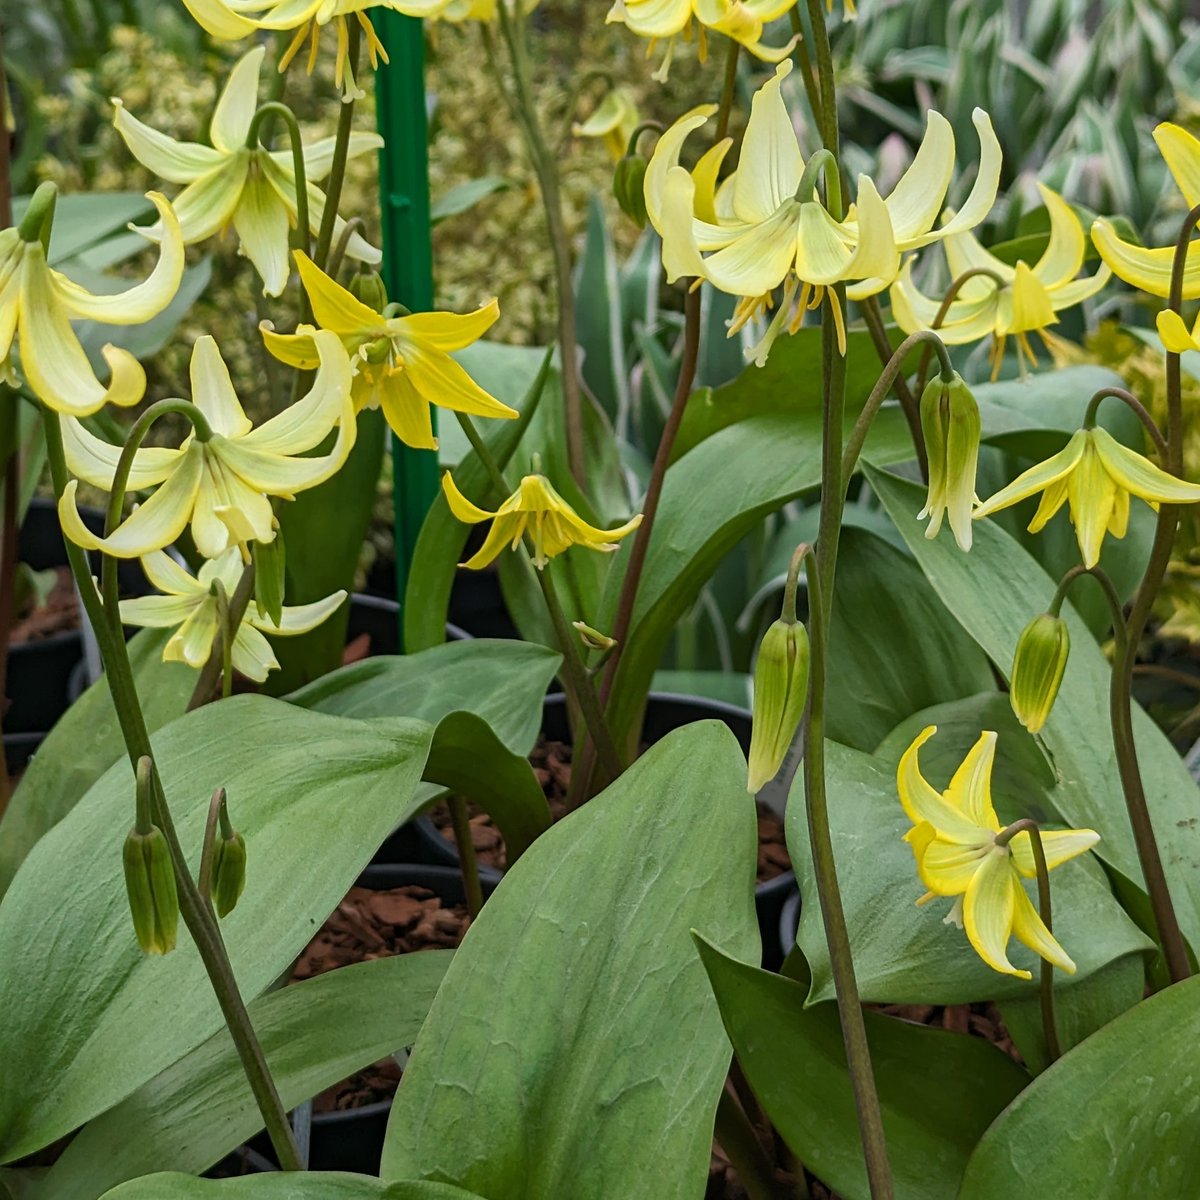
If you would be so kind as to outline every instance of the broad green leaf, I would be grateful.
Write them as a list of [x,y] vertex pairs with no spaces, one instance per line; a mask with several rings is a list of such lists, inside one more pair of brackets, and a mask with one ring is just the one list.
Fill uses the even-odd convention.
[[[950,610],[1005,676],[1009,674],[1017,640],[1026,623],[1045,609],[1056,585],[1019,545],[991,521],[976,523],[974,547],[964,556],[946,535],[928,541],[914,515],[921,505],[917,487],[881,471],[869,470],[868,476],[933,587]],[[1110,666],[1068,603],[1062,611],[1071,633],[1071,653],[1056,704],[1040,735],[1060,780],[1056,802],[1065,824],[1095,829],[1102,836],[1094,854],[1139,887],[1142,877],[1114,758],[1108,710]],[[1183,932],[1194,945],[1200,945],[1200,824],[1195,818],[1200,793],[1165,736],[1135,704],[1133,714],[1139,761],[1153,825],[1159,839],[1168,883]]]
[[[866,1200],[870,1195],[862,1153],[852,1089],[835,1005],[806,1006],[803,984],[734,960],[697,935],[696,941],[739,1063],[768,1117],[798,1159],[845,1200]],[[865,1018],[897,1200],[954,1200],[970,1153],[988,1126],[1025,1086],[1029,1077],[1001,1051],[983,1040],[867,1012]]]
[[[0,1069],[7,1080],[37,1080],[29,1088],[6,1087],[0,1095],[0,1157],[6,1162],[49,1143],[122,1099],[214,1033],[222,1020],[191,937],[181,925],[177,950],[161,958],[144,956],[133,939],[119,852],[133,815],[133,783],[128,761],[115,764],[29,854],[0,906],[0,1012]],[[248,1000],[263,991],[301,950],[391,830],[409,815],[433,734],[432,725],[413,720],[355,721],[314,713],[261,696],[242,696],[200,708],[161,730],[152,738],[180,839],[196,872],[209,797],[218,786],[226,787],[234,822],[246,838],[249,856],[246,890],[237,907],[221,925],[242,993]]]
[[[952,904],[948,898],[919,908],[916,902],[925,890],[917,875],[911,849],[902,839],[912,825],[900,806],[892,763],[827,741],[826,772],[830,817],[842,896],[861,996],[869,1002],[951,1004],[1037,994],[1037,957],[1014,940],[1009,955],[1016,966],[1034,971],[1030,981],[992,971],[975,953],[962,930],[943,921]],[[1056,984],[1064,990],[1115,959],[1151,948],[1114,899],[1102,870],[1087,855],[1056,868],[1052,878],[1055,934],[1078,965],[1075,977],[1059,976]],[[809,1003],[833,999],[834,991],[819,905],[803,906],[796,939],[813,973]],[[786,811],[787,840],[802,895],[816,894],[801,773],[793,784]],[[947,781],[930,773],[930,782],[941,788]]]
[[[818,485],[820,479],[821,417],[816,408],[809,411],[752,417],[719,430],[669,468],[635,603],[633,624],[616,678],[612,715],[616,736],[628,735],[672,631],[725,556],[767,514]],[[891,463],[908,459],[912,453],[907,425],[897,407],[881,410],[867,444],[873,461]],[[597,629],[611,628],[632,539],[627,539],[611,570]]]
[[[410,653],[443,643],[451,590],[458,564],[471,529],[453,516],[443,494],[439,493],[426,517],[417,540],[404,601],[404,646]],[[552,351],[541,353],[541,365],[522,402],[516,406],[521,415],[516,420],[489,422],[481,428],[482,435],[501,469],[505,467],[516,449],[536,410],[551,370]],[[472,451],[453,470],[454,483],[470,498],[483,496],[489,479],[483,465]],[[468,366],[484,387],[483,375]],[[489,354],[497,348],[488,344]],[[507,397],[493,389],[502,400]]]
[[500,191],[507,190],[511,185],[507,179],[497,176],[483,176],[454,186],[432,201],[430,208],[430,223],[435,225],[448,218],[466,212],[488,196]]
[[[141,192],[96,192],[57,196],[49,260],[55,266],[124,227],[128,222],[153,211],[151,203]],[[13,221],[17,224],[24,215],[30,196],[13,197]]]
[[[69,1144],[42,1184],[44,1195],[60,1200],[94,1200],[119,1183],[162,1168],[200,1173],[261,1130],[262,1121],[228,1031],[224,1028],[110,1110],[90,1122]],[[284,1105],[288,1110],[378,1060],[413,1044],[452,956],[450,951],[429,951],[361,962],[270,993],[251,1002],[247,1008]]]
[[1200,1094],[1195,1083],[1200,1076],[1200,979],[1192,978],[1154,994],[1103,1028],[1038,1077],[993,1124],[977,1147],[967,1167],[960,1200],[1006,1200],[1019,1195],[1087,1197],[1091,1200],[1128,1200],[1132,1197],[1191,1197],[1200,1193]]
[[[30,762],[0,823],[0,897],[7,890],[18,867],[37,841],[68,813],[107,768],[125,755],[125,744],[121,736],[106,679],[100,678],[66,711]],[[170,631],[143,630],[127,644],[145,719],[151,732],[182,715],[195,685],[197,672],[184,664],[162,662],[162,651]]]
[[183,1174],[161,1173],[130,1181],[104,1194],[104,1200],[224,1200],[228,1197],[232,1200],[482,1200],[474,1194],[446,1184],[433,1182],[414,1182],[386,1184],[375,1178],[363,1175],[329,1172],[310,1172],[303,1175],[301,1184],[293,1174],[269,1173],[224,1180],[206,1180]]
[[456,954],[412,1054],[391,1113],[381,1172],[384,1178],[437,1178],[503,1200],[540,1196],[592,1200],[644,1195],[651,1179],[655,1200],[691,1200],[703,1192],[709,1162],[714,1113],[730,1056],[717,1008],[689,936],[694,926],[742,958],[758,958],[758,939],[752,900],[756,838],[753,800],[745,793],[743,758],[730,731],[714,721],[684,726],[653,747],[607,790],[547,832],[506,876]]
[[949,614],[910,556],[863,528],[843,530],[830,639],[831,670],[827,696],[827,736],[854,748],[869,751],[903,718],[938,701],[966,697],[992,687],[992,675],[986,657]]

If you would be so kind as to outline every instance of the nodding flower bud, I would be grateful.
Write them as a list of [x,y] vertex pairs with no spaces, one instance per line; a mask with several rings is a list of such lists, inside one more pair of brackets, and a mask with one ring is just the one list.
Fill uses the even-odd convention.
[[1060,617],[1046,613],[1033,620],[1021,634],[1016,648],[1010,682],[1010,700],[1014,712],[1024,727],[1031,733],[1037,733],[1043,728],[1057,697],[1068,659],[1070,642],[1068,628]]
[[246,846],[243,834],[234,830],[226,837],[223,831],[217,833],[214,841],[212,867],[212,901],[218,916],[222,918],[233,910],[244,889],[246,874]]
[[382,314],[388,303],[386,288],[382,278],[378,272],[371,269],[356,271],[349,281],[348,289],[355,298],[376,312]]
[[644,183],[648,164],[645,158],[637,154],[627,154],[616,163],[613,180],[613,193],[622,211],[642,230],[646,227],[648,217],[644,191]]
[[165,836],[157,826],[152,825],[145,834],[132,828],[126,838],[123,850],[123,861],[126,887],[136,935],[141,948],[148,954],[165,954],[175,948],[178,919],[178,903],[175,879]]
[[807,630],[802,623],[778,619],[768,628],[760,644],[754,672],[753,719],[749,761],[748,792],[756,793],[778,773],[800,722],[807,696],[810,652]]
[[588,649],[607,652],[611,650],[616,644],[615,639],[598,631],[581,620],[577,620],[571,624],[577,632],[583,645]]
[[920,400],[920,420],[927,453],[929,481],[926,505],[917,516],[930,518],[926,538],[936,538],[945,515],[960,549],[968,551],[972,542],[972,511],[976,500],[975,485],[981,426],[980,414],[974,396],[956,371],[949,382],[936,375],[927,385]]

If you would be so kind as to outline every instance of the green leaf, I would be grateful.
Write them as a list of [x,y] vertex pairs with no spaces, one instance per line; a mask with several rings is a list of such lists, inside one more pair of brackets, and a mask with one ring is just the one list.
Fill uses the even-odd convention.
[[754,804],[745,791],[745,762],[731,733],[717,722],[701,722],[681,728],[656,745],[605,792],[547,832],[504,879],[458,951],[419,1038],[392,1109],[381,1172],[384,1178],[434,1177],[505,1200],[536,1196],[594,1200],[644,1195],[651,1179],[655,1200],[693,1200],[705,1187],[717,1099],[728,1067],[729,1050],[710,989],[688,936],[694,926],[741,957],[758,957],[758,936],[752,901],[756,838]]
[[497,176],[485,176],[467,181],[453,187],[432,201],[430,208],[430,225],[435,225],[446,219],[466,212],[488,196],[509,189],[511,185],[507,179]]
[[831,661],[836,665],[829,678],[827,697],[827,736],[852,747],[870,752],[901,719],[936,702],[969,696],[993,686],[988,660],[947,611],[910,556],[863,528],[843,530],[830,638]]
[[[90,1122],[69,1144],[42,1184],[45,1194],[59,1200],[94,1200],[116,1184],[162,1168],[200,1173],[257,1133],[263,1125],[228,1030],[222,1029],[113,1108]],[[361,962],[261,996],[247,1008],[285,1108],[289,1109],[378,1060],[413,1044],[453,953],[435,950]]]
[[1020,1194],[1087,1197],[1091,1200],[1125,1200],[1134,1196],[1190,1197],[1200,1189],[1200,1103],[1195,1082],[1200,1075],[1200,978],[1193,977],[1149,997],[1090,1037],[1032,1083],[985,1133],[967,1167],[960,1200],[1007,1200]]
[[[974,953],[963,931],[942,921],[952,902],[948,899],[918,908],[916,901],[925,890],[917,875],[911,850],[902,837],[912,827],[897,798],[894,764],[827,741],[826,770],[830,817],[844,907],[862,999],[869,1002],[953,1004],[1037,994],[1037,957],[1013,940],[1009,956],[1016,966],[1034,971],[1031,982],[993,971]],[[1075,977],[1059,976],[1055,984],[1063,991],[1115,959],[1151,948],[1148,942],[1115,902],[1102,870],[1086,855],[1056,868],[1052,878],[1055,934],[1078,964]],[[811,1004],[835,996],[819,906],[812,904],[803,907],[796,939],[812,970]],[[797,777],[789,797],[785,818],[788,844],[802,895],[816,894],[801,777]],[[929,769],[930,782],[941,788],[947,781]],[[1000,741],[998,758],[1007,755],[1006,742]]]
[[[426,517],[417,540],[404,601],[404,646],[411,653],[444,643],[450,595],[458,564],[471,529],[453,516],[443,494],[439,492]],[[541,365],[522,402],[517,406],[521,416],[515,420],[490,422],[480,430],[498,465],[503,469],[515,451],[536,410],[551,371],[552,351],[545,351],[541,356]],[[455,483],[468,498],[483,495],[488,485],[487,472],[473,451],[462,459],[452,474]],[[482,375],[473,369],[472,374],[484,385]]]
[[[963,555],[946,534],[928,541],[914,515],[920,507],[920,488],[880,471],[868,469],[868,477],[942,601],[1007,678],[1018,638],[1027,622],[1045,609],[1056,585],[1014,540],[989,520],[976,523],[973,551]],[[1066,825],[1094,829],[1102,836],[1094,854],[1140,888],[1142,877],[1119,778],[1114,768],[1108,703],[1111,667],[1068,602],[1062,611],[1071,633],[1071,653],[1055,707],[1040,735],[1061,782],[1055,801]],[[1198,789],[1165,736],[1135,703],[1133,715],[1138,756],[1153,826],[1158,836],[1167,879],[1185,937],[1200,946],[1200,823],[1195,820]]]
[[[125,744],[119,730],[106,679],[101,678],[76,701],[56,724],[23,775],[0,824],[0,897],[7,890],[15,873],[36,842],[66,815],[99,777],[125,753]],[[197,672],[185,664],[162,662],[162,650],[171,631],[143,630],[129,642],[129,654],[146,722],[151,732],[182,715],[195,686]]]
[[[141,192],[94,192],[57,196],[49,258],[50,265],[55,266],[114,233],[136,218],[152,211],[152,205]],[[30,196],[13,197],[13,222],[19,223],[27,207]]]
[[[696,941],[739,1062],[772,1123],[799,1160],[845,1200],[867,1200],[870,1194],[861,1148],[852,1089],[835,1005],[805,1006],[805,987],[794,981],[734,960],[697,935]],[[897,1200],[954,1200],[971,1151],[989,1125],[1029,1081],[1025,1073],[1000,1050],[982,1040],[867,1012],[865,1018]]]
[[206,1180],[183,1174],[161,1173],[130,1181],[104,1194],[104,1200],[225,1200],[297,1200],[302,1194],[303,1200],[482,1200],[475,1194],[447,1184],[432,1182],[405,1182],[388,1185],[372,1177],[348,1173],[310,1172],[303,1175],[302,1193],[297,1191],[295,1176],[281,1173],[269,1173],[224,1180]]
[[606,226],[603,204],[594,192],[589,201],[585,242],[579,266],[576,290],[576,321],[578,345],[583,356],[581,374],[588,389],[614,423],[629,407],[628,372],[626,362],[625,329],[619,268],[611,236]]
[[[162,958],[144,956],[133,938],[122,874],[120,844],[132,821],[133,785],[129,764],[117,763],[30,853],[0,907],[0,1012],[0,1059],[6,1079],[37,1081],[26,1088],[7,1087],[0,1096],[0,1158],[7,1162],[54,1140],[117,1102],[214,1033],[222,1022],[198,954],[181,925],[178,949]],[[409,720],[362,722],[313,713],[260,696],[241,696],[196,710],[159,731],[152,739],[179,835],[195,873],[209,798],[217,786],[225,786],[250,854],[246,889],[237,907],[221,925],[244,997],[257,996],[292,961],[392,829],[409,815],[433,733],[431,725]]]
[[[615,734],[619,739],[631,731],[652,677],[678,619],[687,612],[721,561],[764,516],[820,484],[821,414],[815,408],[792,413],[752,417],[720,429],[668,469],[635,605],[633,623],[614,683],[612,716]],[[912,457],[908,428],[898,408],[884,408],[877,417],[867,446],[873,462],[892,463]],[[599,618],[591,623],[598,629],[612,628],[620,586],[633,542],[628,538],[612,566]]]

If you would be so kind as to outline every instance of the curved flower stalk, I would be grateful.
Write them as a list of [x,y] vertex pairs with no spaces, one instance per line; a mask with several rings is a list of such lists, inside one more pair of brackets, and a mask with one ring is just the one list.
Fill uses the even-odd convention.
[[[1008,959],[1007,946],[1012,935],[1048,962],[1073,975],[1076,966],[1044,924],[1021,884],[1022,878],[1035,878],[1036,868],[1030,834],[1023,831],[1003,841],[997,837],[1004,833],[991,801],[990,783],[998,734],[985,730],[955,773],[944,793],[937,792],[920,773],[919,748],[938,731],[935,725],[924,729],[902,756],[897,773],[898,797],[914,827],[904,836],[914,852],[919,877],[928,890],[916,903],[920,906],[939,896],[956,898],[947,922],[964,926],[971,945],[987,965],[996,971],[1029,980],[1031,972],[1015,967]],[[1091,849],[1100,839],[1096,831],[1072,829],[1040,832],[1048,869]]]
[[[955,166],[955,140],[949,123],[938,112],[929,112],[926,134],[912,164],[885,200],[867,175],[859,176],[857,203],[843,220],[836,220],[816,196],[817,173],[827,161],[822,151],[805,162],[780,89],[793,64],[785,61],[755,95],[737,169],[717,187],[718,172],[732,139],[724,139],[704,154],[690,173],[678,164],[688,134],[703,126],[716,109],[711,104],[694,108],[661,136],[647,171],[645,193],[649,218],[663,239],[663,260],[669,281],[687,275],[707,280],[720,290],[742,298],[730,328],[733,335],[753,316],[774,307],[773,290],[784,288],[778,312],[755,356],[760,365],[786,320],[794,331],[808,308],[818,306],[827,288],[847,282],[851,299],[862,299],[885,289],[898,274],[901,253],[967,231],[985,218],[995,199],[1002,155],[987,114],[976,108],[973,119],[982,146],[976,180],[962,209],[936,229]],[[845,347],[843,315],[837,310],[839,345]]]
[[[1109,221],[1099,218],[1093,222],[1091,231],[1092,241],[1103,260],[1119,278],[1134,287],[1151,295],[1163,298],[1169,297],[1175,246],[1145,248],[1123,240]],[[1178,125],[1163,122],[1154,129],[1153,136],[1188,210],[1200,203],[1200,141]],[[1189,244],[1184,267],[1182,298],[1186,300],[1200,298],[1200,242],[1194,241]],[[1169,336],[1176,340],[1186,331],[1181,318],[1164,313],[1159,316],[1159,330],[1165,342]]]
[[[195,343],[190,365],[192,400],[209,428],[194,430],[179,449],[146,447],[134,452],[128,487],[158,489],[107,537],[98,537],[84,525],[76,504],[77,480],[70,480],[59,502],[59,516],[65,534],[76,544],[121,558],[140,557],[171,544],[189,524],[198,552],[213,560],[229,549],[254,541],[269,542],[275,538],[271,497],[287,499],[328,479],[343,465],[355,441],[356,425],[350,396],[351,378],[349,359],[336,335],[318,331],[313,334],[319,366],[309,393],[255,430],[243,411],[215,341],[206,335]],[[67,466],[76,477],[110,491],[122,450],[91,435],[80,423],[68,419],[63,429]],[[303,457],[322,443],[335,426],[338,434],[328,454]]]
[[[205,562],[195,576],[160,549],[140,558],[148,580],[161,594],[120,601],[121,620],[128,625],[176,629],[164,648],[163,661],[180,661],[199,669],[208,661],[221,625],[221,588],[226,599],[235,592],[243,571],[242,556],[235,545],[216,558]],[[233,669],[259,684],[279,665],[264,633],[276,636],[293,636],[311,631],[329,617],[345,600],[347,593],[340,590],[325,599],[301,606],[284,606],[278,626],[256,612],[253,605],[245,612],[231,644]]]
[[[487,417],[515,418],[519,413],[484,391],[448,353],[476,342],[499,317],[495,298],[471,314],[429,313],[389,316],[368,306],[318,268],[302,251],[294,255],[318,325],[338,336],[354,360],[352,394],[355,410],[381,407],[392,431],[410,447],[434,449],[439,445],[432,431],[430,405]],[[294,334],[282,336],[265,323],[260,328],[269,351],[282,361],[305,370],[316,366],[320,357],[315,339],[317,331],[304,325]]]
[[1126,534],[1131,494],[1156,507],[1160,503],[1179,504],[1200,502],[1200,485],[1188,483],[1163,471],[1141,455],[1119,443],[1101,427],[1078,429],[1061,452],[1029,469],[978,507],[973,515],[977,520],[1039,492],[1044,493],[1028,529],[1038,533],[1063,504],[1067,502],[1085,568],[1096,566],[1106,532],[1119,539]]
[[[214,109],[210,133],[212,145],[178,142],[138,121],[116,98],[114,124],[136,159],[165,180],[186,185],[172,203],[186,245],[197,243],[222,232],[231,222],[238,235],[242,252],[252,261],[263,282],[264,295],[278,296],[288,281],[289,231],[298,221],[297,186],[291,149],[275,152],[248,143],[255,114],[264,47],[249,50],[235,65]],[[327,198],[313,182],[325,178],[332,168],[335,138],[325,138],[304,147],[309,232],[318,234]],[[347,255],[372,265],[380,261],[381,253],[353,231],[345,244]],[[353,133],[347,150],[352,157],[377,150],[383,140],[375,133]],[[142,232],[156,241],[161,235],[162,223]],[[333,234],[339,238],[346,224],[338,217]]]
[[629,140],[640,122],[636,103],[628,89],[623,87],[616,87],[609,91],[587,120],[572,125],[572,131],[575,136],[602,139],[614,163],[620,162],[625,155]]
[[777,64],[790,54],[797,41],[795,35],[782,47],[771,47],[762,42],[765,25],[783,15],[796,4],[796,0],[615,0],[606,18],[608,23],[622,23],[636,35],[650,39],[648,54],[652,54],[658,39],[667,39],[668,45],[663,62],[652,78],[660,82],[666,82],[677,36],[692,37],[694,24],[698,31],[700,60],[706,61],[708,30],[722,34],[734,40],[759,59]]
[[[1058,323],[1058,313],[1096,295],[1110,279],[1113,271],[1103,263],[1093,275],[1077,279],[1085,258],[1086,240],[1083,226],[1068,203],[1056,192],[1039,182],[1038,188],[1049,214],[1050,234],[1046,249],[1033,265],[1020,259],[1014,267],[993,256],[969,231],[953,235],[943,241],[951,278],[956,280],[968,272],[981,272],[963,281],[936,330],[946,344],[962,345],[990,336],[993,379],[999,374],[1008,337],[1014,338],[1021,367],[1037,363],[1027,335],[1036,331],[1051,354],[1055,347],[1048,327]],[[889,292],[895,321],[907,333],[934,328],[943,302],[925,295],[913,282],[910,257]]]
[[534,565],[541,571],[549,560],[574,545],[605,552],[617,551],[617,542],[635,530],[641,522],[642,515],[638,514],[621,526],[607,530],[593,527],[581,518],[556,491],[545,476],[538,474],[525,476],[515,492],[493,513],[477,506],[463,496],[448,472],[443,475],[443,489],[452,512],[458,520],[470,525],[491,520],[493,525],[482,547],[472,558],[460,565],[472,569],[482,569],[491,563],[508,544],[515,550],[527,532],[532,540]]
[[117,294],[94,295],[49,266],[39,231],[30,231],[30,241],[22,236],[22,227],[0,230],[0,380],[17,384],[12,352],[19,347],[22,374],[37,398],[58,412],[75,417],[90,415],[109,403],[125,407],[139,402],[145,393],[146,379],[143,368],[127,350],[106,344],[101,352],[111,372],[108,386],[100,383],[70,323],[72,319],[88,319],[111,325],[130,325],[150,320],[169,304],[178,290],[184,266],[184,248],[179,225],[165,197],[153,191],[147,195],[158,210],[162,232],[159,260],[145,281]]

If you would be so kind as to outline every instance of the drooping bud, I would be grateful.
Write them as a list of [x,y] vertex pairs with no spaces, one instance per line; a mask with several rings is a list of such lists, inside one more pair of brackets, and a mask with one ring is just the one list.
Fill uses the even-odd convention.
[[577,620],[571,624],[577,632],[583,645],[588,649],[607,652],[611,650],[616,644],[616,640],[609,636],[604,634],[590,626],[581,620]]
[[778,773],[800,722],[807,696],[810,651],[807,630],[802,623],[780,618],[769,627],[760,644],[754,672],[753,720],[749,762],[748,791],[755,794]]
[[380,274],[373,269],[357,270],[349,281],[348,289],[355,298],[376,312],[382,314],[388,302],[386,287]]
[[218,832],[214,840],[212,870],[212,901],[218,916],[222,918],[233,910],[244,889],[246,874],[246,844],[243,836],[240,832],[230,829],[230,836],[225,836],[224,830]]
[[277,521],[273,521],[276,536],[269,542],[256,542],[254,548],[255,574],[254,578],[255,602],[260,617],[266,617],[277,627],[281,622],[285,588],[286,550],[282,531]]
[[646,227],[648,217],[644,191],[644,183],[648,165],[647,161],[641,154],[626,154],[616,164],[613,179],[613,193],[622,211],[642,230]]
[[178,919],[178,903],[175,879],[165,835],[157,826],[151,826],[147,833],[139,833],[136,828],[130,830],[124,843],[123,860],[126,888],[136,935],[141,948],[148,954],[164,955],[175,948]]
[[1046,612],[1034,619],[1021,634],[1016,648],[1010,682],[1010,700],[1014,712],[1024,727],[1031,733],[1037,733],[1043,728],[1057,697],[1069,655],[1069,633],[1066,623],[1059,617]]
[[925,537],[935,538],[946,515],[958,546],[965,551],[970,549],[972,541],[972,510],[976,500],[975,485],[981,426],[978,404],[962,378],[955,372],[948,382],[938,375],[927,384],[920,401],[920,420],[928,458],[929,482],[926,504],[918,518],[930,517]]

